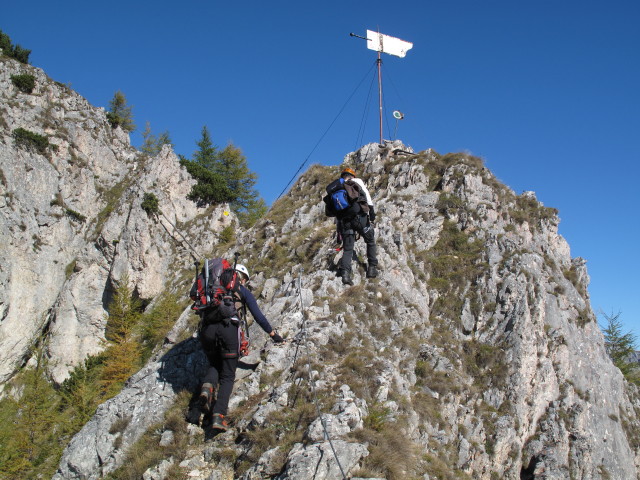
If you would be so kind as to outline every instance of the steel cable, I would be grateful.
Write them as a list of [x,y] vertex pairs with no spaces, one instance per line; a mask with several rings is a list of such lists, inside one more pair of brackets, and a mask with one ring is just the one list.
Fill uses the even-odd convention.
[[313,153],[342,113],[360,86],[363,82],[368,76],[371,70],[371,68],[358,84],[353,91],[341,108],[338,113],[322,135],[304,161],[300,166],[283,190],[278,196],[275,201],[282,197],[282,196],[295,179],[299,173],[306,164]]
[[300,272],[298,278],[298,288],[302,318],[302,326],[303,340],[306,350],[308,379],[313,396],[313,400],[316,408],[316,412],[321,422],[325,437],[328,441],[342,476],[343,480],[347,480],[346,476],[330,436],[324,419],[320,411],[315,385],[311,376],[310,353],[308,342],[307,334],[306,319],[304,311],[304,303],[302,293],[302,276],[303,268],[300,268]]

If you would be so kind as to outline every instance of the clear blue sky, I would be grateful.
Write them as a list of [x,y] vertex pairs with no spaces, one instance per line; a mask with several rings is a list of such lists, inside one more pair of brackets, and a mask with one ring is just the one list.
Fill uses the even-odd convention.
[[[482,158],[495,175],[518,193],[532,189],[546,206],[558,208],[561,217],[560,232],[570,243],[572,255],[586,258],[591,280],[590,291],[593,309],[613,313],[620,311],[625,327],[640,336],[640,258],[638,250],[640,196],[638,192],[640,119],[640,3],[636,0],[586,1],[416,1],[232,2],[206,1],[104,2],[35,0],[28,2],[5,2],[0,13],[0,28],[23,47],[32,49],[31,62],[59,82],[67,83],[96,106],[107,106],[115,91],[122,89],[131,105],[139,130],[131,136],[134,145],[141,144],[140,132],[148,120],[155,134],[168,130],[178,153],[190,156],[205,124],[220,147],[231,141],[242,149],[259,178],[258,188],[267,202],[272,203],[302,163],[339,164],[346,153],[378,138],[375,103],[366,118],[364,136],[359,136],[376,55],[361,40],[349,37],[350,31],[364,36],[368,28],[415,43],[404,59],[384,55],[383,76],[386,107],[405,113],[396,136],[417,151],[432,148],[441,153],[467,151]],[[316,145],[355,89],[355,94],[315,150]],[[394,137],[395,122],[385,128],[385,138]]]

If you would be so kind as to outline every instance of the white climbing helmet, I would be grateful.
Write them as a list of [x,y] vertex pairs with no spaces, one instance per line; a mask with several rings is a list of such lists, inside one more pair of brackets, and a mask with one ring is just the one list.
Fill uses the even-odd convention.
[[241,264],[236,264],[235,270],[245,275],[247,279],[248,281],[250,277],[248,269],[243,265]]

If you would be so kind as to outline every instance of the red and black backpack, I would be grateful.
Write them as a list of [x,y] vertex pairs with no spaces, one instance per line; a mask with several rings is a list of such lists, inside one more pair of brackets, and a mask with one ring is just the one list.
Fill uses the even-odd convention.
[[235,303],[239,297],[239,282],[238,275],[226,259],[221,258],[207,259],[191,289],[190,296],[194,303],[191,308],[197,313],[211,317],[215,315],[220,320],[237,318]]

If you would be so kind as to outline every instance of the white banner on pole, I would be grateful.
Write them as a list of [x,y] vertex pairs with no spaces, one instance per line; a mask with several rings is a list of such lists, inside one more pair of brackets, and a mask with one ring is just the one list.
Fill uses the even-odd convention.
[[373,31],[367,29],[367,47],[372,50],[400,57],[405,57],[407,51],[413,47],[413,43],[409,42]]

